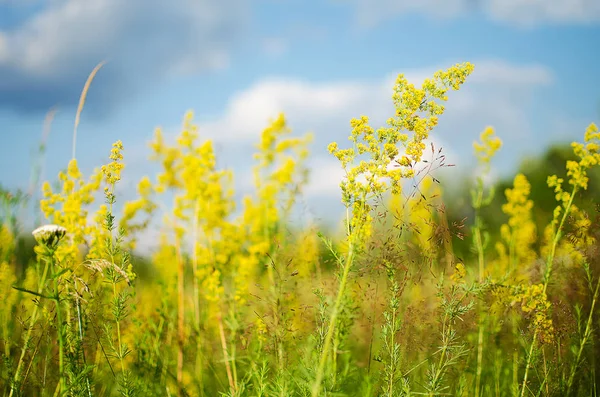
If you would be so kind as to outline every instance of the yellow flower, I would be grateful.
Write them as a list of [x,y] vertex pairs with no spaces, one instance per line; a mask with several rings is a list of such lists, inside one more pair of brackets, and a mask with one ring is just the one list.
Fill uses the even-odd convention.
[[113,161],[106,165],[102,166],[101,170],[104,176],[105,180],[109,185],[113,185],[121,179],[121,172],[124,167],[122,162],[123,158],[122,152],[123,148],[122,142],[119,140],[114,143],[109,158]]
[[491,127],[486,127],[480,136],[481,142],[474,142],[473,144],[475,155],[481,165],[488,166],[495,153],[502,147],[502,142],[494,133],[494,129]]
[[514,299],[516,303],[521,303],[521,308],[524,313],[531,313],[533,319],[532,324],[534,329],[539,333],[541,341],[548,343],[552,342],[554,338],[554,331],[552,319],[550,315],[551,304],[547,299],[543,284],[536,284],[515,290]]
[[455,272],[452,274],[451,279],[456,283],[461,283],[464,279],[466,275],[466,271],[465,267],[463,263],[457,263],[455,266]]
[[[528,198],[531,190],[531,186],[524,174],[517,174],[514,179],[513,184],[513,188],[506,189],[505,194],[507,201],[502,207],[502,211],[509,216],[508,223],[501,226],[501,237],[504,242],[505,246],[501,243],[495,248],[500,252],[506,253],[508,247],[509,256],[502,257],[504,260],[499,261],[500,266],[499,271],[502,274],[508,270],[512,271],[517,264],[522,265],[526,265],[532,263],[537,258],[533,246],[537,240],[535,223],[533,222],[531,213],[533,206],[533,202]],[[508,269],[503,266],[508,264]]]
[[[346,174],[346,178],[341,182],[342,202],[347,208],[352,209],[352,225],[358,241],[365,241],[360,236],[364,233],[363,237],[369,234],[371,228],[360,223],[371,221],[369,200],[390,190],[395,196],[402,192],[401,179],[414,177],[415,171],[410,165],[420,162],[426,146],[424,142],[438,122],[438,116],[443,113],[444,107],[436,102],[447,100],[447,93],[450,88],[457,90],[473,70],[473,65],[469,63],[452,66],[448,70],[435,73],[433,79],[425,80],[421,89],[416,88],[401,74],[397,77],[392,96],[395,109],[394,117],[388,118],[386,127],[375,130],[371,127],[367,115],[350,121],[351,131],[348,139],[353,142],[354,148],[340,149],[335,141],[328,146],[328,151],[339,160]],[[398,161],[394,160],[399,152],[398,145],[404,147],[405,155]]]

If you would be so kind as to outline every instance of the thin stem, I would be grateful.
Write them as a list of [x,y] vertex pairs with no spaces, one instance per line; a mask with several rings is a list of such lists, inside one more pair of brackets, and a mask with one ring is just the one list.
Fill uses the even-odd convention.
[[[80,300],[78,295],[76,295],[76,303],[78,323],[78,327],[80,342],[83,345],[84,338],[83,331],[82,317]],[[91,387],[88,374],[85,376],[86,382],[86,386],[88,393],[88,397],[92,397]],[[82,357],[84,365],[86,365],[86,358],[84,350],[82,346]]]
[[107,61],[103,61],[96,65],[90,74],[87,79],[81,94],[75,119],[73,135],[72,144],[72,159],[76,159],[76,153],[77,131],[80,120],[80,116],[82,112],[86,99],[87,93],[92,82],[96,74],[99,70]]
[[330,322],[323,347],[323,351],[322,351],[315,381],[312,391],[312,397],[317,397],[320,392],[324,369],[326,360],[331,343],[332,337],[343,296],[348,277],[349,271],[354,259],[354,245],[352,240],[352,236],[349,236],[349,250],[345,265],[344,266],[342,278],[333,310],[331,315]]
[[51,272],[54,279],[54,299],[56,303],[57,328],[59,347],[59,364],[60,390],[61,392],[67,390],[66,379],[64,373],[64,348],[63,323],[62,312],[60,302],[59,286],[59,282],[58,277],[55,276],[54,268],[52,268]]
[[184,354],[184,344],[185,340],[184,329],[185,321],[184,296],[184,265],[181,252],[181,243],[179,237],[176,236],[177,274],[178,305],[177,323],[178,335],[177,375],[177,386],[178,384],[177,392],[178,396],[182,395],[183,372]]
[[231,392],[235,394],[235,385],[232,373],[228,351],[226,338],[225,335],[221,312],[220,310],[217,318],[218,322],[220,339],[225,362],[226,370]]
[[195,365],[196,371],[196,377],[199,383],[199,388],[202,395],[204,393],[202,363],[203,365],[202,352],[202,339],[200,333],[201,328],[200,307],[200,291],[198,275],[198,235],[199,228],[198,221],[200,213],[200,199],[198,198],[195,204],[193,223],[193,247],[192,260],[193,272],[194,310],[196,330],[197,334],[196,341],[196,348],[197,348]]
[[591,306],[586,325],[586,327],[583,338],[581,339],[579,348],[577,353],[576,360],[572,367],[571,373],[568,382],[567,391],[566,396],[570,395],[577,369],[579,365],[584,348],[588,341],[591,336],[592,332],[593,315],[595,306],[598,299],[600,288],[600,276],[596,285],[593,297]]
[[[24,357],[26,353],[29,342],[31,338],[31,334],[38,316],[39,307],[40,303],[38,302],[34,307],[25,338],[24,342],[24,346],[21,352],[14,378],[12,383],[10,392],[8,397],[12,397],[16,389],[20,379]],[[38,285],[37,293],[41,294],[46,281],[47,276],[50,265],[53,260],[54,253],[52,252],[51,258],[45,258],[45,263],[43,273]]]
[[[475,221],[474,234],[478,257],[479,273],[478,275],[479,283],[482,284],[484,279],[484,265],[485,261],[484,256],[483,242],[481,232],[481,224],[480,211],[483,200],[483,185],[479,186],[477,199],[475,205]],[[484,314],[480,312],[481,317],[479,318],[478,331],[478,341],[477,360],[476,379],[475,396],[479,397],[480,393],[482,369],[483,353]]]
[[[574,187],[564,211],[563,216],[559,224],[552,242],[552,246],[546,262],[546,267],[544,276],[543,293],[545,295],[551,274],[556,248],[562,234],[561,231],[565,221],[570,211],[577,190],[577,186]],[[536,327],[528,356],[525,371],[523,382],[520,395],[522,397],[524,396],[526,385],[528,379],[529,369],[531,365],[531,361],[538,334],[538,330]]]

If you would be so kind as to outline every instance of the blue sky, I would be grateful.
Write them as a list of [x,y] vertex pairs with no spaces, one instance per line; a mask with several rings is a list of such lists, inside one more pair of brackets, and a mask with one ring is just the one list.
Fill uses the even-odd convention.
[[0,183],[11,188],[27,188],[34,148],[40,140],[45,114],[53,105],[58,107],[49,138],[44,175],[51,180],[71,157],[71,139],[77,102],[86,77],[99,61],[108,60],[93,82],[78,132],[77,157],[86,173],[105,162],[112,143],[119,138],[124,142],[127,167],[122,192],[127,196],[140,176],[156,171],[148,162],[146,145],[157,125],[176,135],[185,110],[194,109],[203,137],[215,139],[222,165],[234,168],[242,192],[247,184],[251,147],[269,120],[284,110],[295,133],[314,132],[311,163],[316,170],[305,195],[319,217],[338,200],[337,186],[341,173],[324,148],[331,140],[345,142],[351,117],[370,115],[377,127],[391,114],[391,90],[395,76],[401,72],[417,84],[436,70],[464,61],[475,63],[475,71],[461,91],[450,95],[447,110],[431,139],[444,149],[456,175],[472,170],[472,143],[487,125],[493,125],[505,144],[495,163],[498,174],[512,173],[522,157],[542,152],[551,143],[581,139],[586,126],[600,119],[600,87],[598,71],[600,56],[600,3],[596,0],[270,0],[256,1],[234,0],[124,0],[0,0]]

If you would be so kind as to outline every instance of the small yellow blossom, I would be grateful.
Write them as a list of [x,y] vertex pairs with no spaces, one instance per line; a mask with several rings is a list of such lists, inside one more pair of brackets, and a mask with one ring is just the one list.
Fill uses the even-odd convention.
[[487,166],[497,151],[501,148],[502,144],[501,139],[495,136],[493,127],[486,127],[480,136],[481,142],[474,142],[473,144],[475,155],[481,165]]

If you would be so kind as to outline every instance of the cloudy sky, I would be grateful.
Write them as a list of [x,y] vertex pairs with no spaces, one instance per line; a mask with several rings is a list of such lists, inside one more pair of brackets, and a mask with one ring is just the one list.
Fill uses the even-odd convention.
[[451,93],[446,112],[432,140],[443,148],[458,173],[468,173],[472,165],[472,143],[487,125],[493,125],[505,145],[495,164],[499,173],[511,173],[522,157],[542,152],[550,143],[581,139],[585,126],[600,119],[600,0],[241,0],[0,0],[0,183],[11,188],[27,188],[31,172],[32,152],[41,137],[45,115],[52,106],[57,108],[49,138],[45,175],[52,179],[71,157],[71,139],[77,102],[87,76],[99,61],[108,60],[93,82],[78,132],[77,156],[85,173],[104,162],[114,140],[124,141],[127,167],[123,190],[125,195],[141,176],[156,169],[148,165],[146,145],[157,125],[175,135],[185,110],[194,109],[204,137],[216,140],[221,165],[234,168],[240,186],[248,176],[251,148],[270,118],[284,110],[295,133],[314,132],[311,163],[315,170],[306,197],[317,216],[323,215],[330,202],[337,202],[340,170],[324,149],[333,140],[346,142],[350,118],[363,114],[372,117],[376,127],[391,115],[391,89],[396,75],[401,72],[417,84],[437,70],[465,60],[475,64],[475,71],[459,93]]

